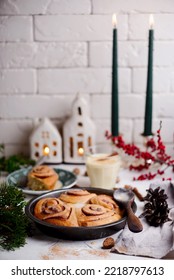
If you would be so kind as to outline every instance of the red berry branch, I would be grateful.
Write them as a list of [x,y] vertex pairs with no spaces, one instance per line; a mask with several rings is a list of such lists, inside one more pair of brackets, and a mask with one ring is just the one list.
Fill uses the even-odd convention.
[[[136,178],[133,179],[136,180],[149,180],[153,179],[158,175],[162,176],[164,173],[167,167],[172,167],[174,172],[174,161],[166,152],[166,148],[162,140],[161,135],[162,122],[160,122],[160,127],[157,131],[157,140],[155,141],[154,137],[150,138],[147,138],[147,140],[145,144],[145,151],[143,151],[138,147],[134,144],[126,144],[122,136],[113,137],[107,130],[105,135],[108,140],[110,139],[114,143],[117,148],[123,151],[126,155],[131,156],[135,158],[135,160],[141,160],[141,163],[135,165],[131,164],[130,163],[129,169],[139,171],[148,170],[152,164],[157,163],[166,168],[160,169],[156,169],[158,170],[154,173],[148,172],[149,173],[142,174]],[[171,178],[161,178],[164,180],[171,180]]]

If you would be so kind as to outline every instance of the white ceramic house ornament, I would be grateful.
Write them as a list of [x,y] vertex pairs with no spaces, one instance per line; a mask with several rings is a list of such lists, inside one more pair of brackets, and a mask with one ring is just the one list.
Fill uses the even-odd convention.
[[41,157],[46,156],[47,156],[45,160],[46,163],[61,163],[62,161],[62,140],[58,130],[57,129],[54,125],[48,118],[44,118],[36,128],[35,128],[30,137],[30,144],[31,158],[34,160],[38,161]]
[[89,115],[88,105],[85,99],[79,94],[78,93],[72,105],[72,114],[70,118],[65,122],[63,129],[64,151],[64,162],[69,163],[84,163],[85,161],[85,156],[84,158],[85,151],[88,147],[95,144],[95,126],[91,119]]

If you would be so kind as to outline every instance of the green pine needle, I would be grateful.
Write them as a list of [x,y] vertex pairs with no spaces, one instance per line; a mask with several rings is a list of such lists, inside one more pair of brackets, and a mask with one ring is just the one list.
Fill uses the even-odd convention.
[[35,161],[28,158],[22,155],[12,155],[7,158],[3,156],[1,157],[0,158],[0,171],[5,171],[9,173],[10,173],[21,168],[22,167],[28,167],[30,165],[34,165]]
[[27,232],[29,226],[29,222],[27,217],[24,212],[24,207],[26,204],[22,191],[13,186],[6,186],[8,185],[4,183],[0,185],[0,249],[9,250],[15,250],[15,249],[25,245],[26,242]]

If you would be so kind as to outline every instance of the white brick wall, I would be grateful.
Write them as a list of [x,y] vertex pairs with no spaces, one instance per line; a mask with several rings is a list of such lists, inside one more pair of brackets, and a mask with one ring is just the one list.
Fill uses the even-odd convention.
[[33,42],[31,43],[0,43],[1,63],[1,67],[6,68],[46,68],[51,67],[49,68],[57,67],[55,68],[66,67],[87,67],[87,43],[81,42],[66,42],[62,43],[52,42],[50,43],[46,42],[40,43],[42,42]]
[[33,37],[33,30],[32,17],[26,16],[1,16],[0,19],[0,41],[3,42],[9,42],[28,41],[32,41]]
[[[101,41],[110,40],[112,37],[112,25],[111,23],[112,19],[111,15],[96,15],[90,14],[92,15],[53,15],[35,16],[34,21],[35,39],[39,41]],[[127,16],[123,15],[118,18],[122,21],[119,32],[120,36],[120,39],[125,40],[127,36]]]
[[89,0],[78,1],[76,0],[58,0],[54,1],[46,0],[37,0],[37,4],[36,5],[36,0],[17,0],[5,1],[1,0],[1,6],[0,14],[8,14],[12,15],[19,14],[68,14],[90,14],[91,12],[91,1]]
[[36,81],[35,72],[37,72],[33,69],[27,69],[23,70],[19,69],[2,69],[4,70],[0,70],[0,94],[7,94],[24,93],[26,94],[31,93],[35,93],[36,91]]
[[[110,69],[102,68],[80,68],[76,69],[71,69],[44,69],[38,70],[38,92],[42,94],[70,93],[79,91],[85,93],[107,93],[111,91],[111,73]],[[129,92],[131,88],[130,85],[131,83],[130,78],[130,70],[126,68],[120,69],[120,75],[123,79],[120,79],[120,87],[122,88],[122,92]],[[64,81],[66,76],[66,82]]]
[[70,113],[72,102],[77,92],[82,92],[89,103],[91,115],[97,127],[97,142],[105,141],[104,134],[106,129],[110,130],[111,100],[112,26],[112,14],[116,11],[118,22],[118,53],[120,132],[124,135],[125,141],[142,143],[141,133],[143,132],[147,67],[148,36],[149,14],[153,12],[155,21],[154,32],[154,67],[153,129],[155,133],[161,119],[163,123],[162,135],[171,153],[173,153],[174,129],[174,14],[173,0],[149,0],[145,1],[129,0],[116,1],[112,0],[16,0],[0,0],[0,7],[0,138],[0,143],[4,143],[6,155],[20,152],[29,153],[28,138],[32,130],[35,118],[49,117],[61,129],[64,121]]

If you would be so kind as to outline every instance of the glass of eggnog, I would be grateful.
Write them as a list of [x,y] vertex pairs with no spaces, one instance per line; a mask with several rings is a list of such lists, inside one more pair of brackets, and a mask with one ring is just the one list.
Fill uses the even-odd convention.
[[113,146],[108,144],[100,144],[90,147],[86,154],[86,165],[87,171],[90,181],[90,183],[91,187],[109,189],[113,189],[115,186],[116,181],[121,164],[121,160],[119,155],[115,152]]

